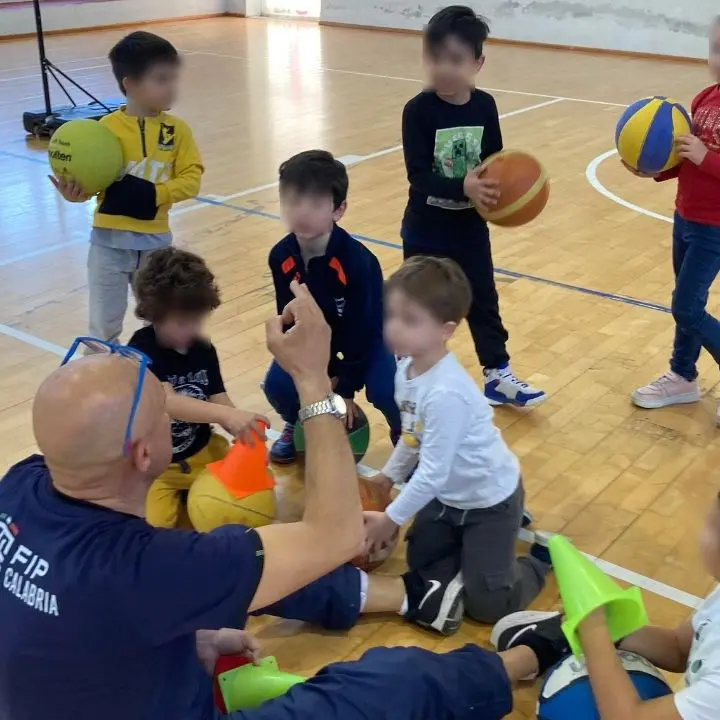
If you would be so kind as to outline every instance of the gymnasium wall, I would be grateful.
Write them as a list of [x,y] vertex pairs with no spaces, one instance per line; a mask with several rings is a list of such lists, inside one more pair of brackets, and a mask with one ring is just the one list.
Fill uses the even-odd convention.
[[[238,8],[232,12],[245,13],[245,0],[94,0],[90,2],[46,2],[42,4],[44,26],[46,30],[58,30],[119,24],[150,20],[223,13],[228,11],[228,3]],[[20,35],[34,32],[34,18],[31,4],[12,4],[5,7],[0,2],[0,35]]]
[[[464,0],[463,4],[468,4],[490,19],[493,36],[503,39],[699,58],[707,56],[707,30],[709,23],[720,11],[720,4],[715,0],[580,0]],[[438,0],[323,0],[322,19],[329,22],[403,29],[420,29],[439,6],[451,3]]]

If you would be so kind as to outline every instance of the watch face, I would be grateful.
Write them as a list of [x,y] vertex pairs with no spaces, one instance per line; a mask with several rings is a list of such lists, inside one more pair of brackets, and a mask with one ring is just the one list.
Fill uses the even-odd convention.
[[347,406],[345,400],[339,395],[336,394],[332,396],[332,403],[337,414],[343,417],[347,415]]

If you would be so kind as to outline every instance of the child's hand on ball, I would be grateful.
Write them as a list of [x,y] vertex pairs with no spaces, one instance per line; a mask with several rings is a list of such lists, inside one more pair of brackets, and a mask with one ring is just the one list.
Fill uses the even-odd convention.
[[691,135],[686,135],[678,138],[675,143],[677,151],[680,157],[693,163],[698,166],[702,164],[708,152],[707,148],[698,137]]
[[478,209],[485,211],[489,210],[495,207],[500,196],[498,188],[498,181],[484,178],[475,171],[471,171],[465,178],[464,183],[464,191],[466,196],[475,204]]
[[367,478],[368,482],[377,484],[379,486],[386,492],[388,493],[392,490],[393,486],[392,480],[383,474],[379,473],[375,475]]
[[623,160],[621,160],[622,165],[633,175],[640,178],[648,179],[652,179],[657,176],[654,174],[641,172],[630,165]]
[[227,411],[224,415],[219,423],[226,431],[236,439],[249,444],[253,447],[255,440],[254,433],[257,433],[264,442],[266,428],[270,427],[270,422],[267,417],[259,414],[246,411],[232,407],[227,407]]
[[373,511],[364,511],[364,520],[366,536],[366,551],[371,554],[378,552],[386,547],[392,540],[398,530],[398,526],[393,522],[385,512]]
[[85,193],[79,183],[72,178],[63,175],[58,178],[52,176],[48,176],[51,182],[64,198],[66,200],[70,202],[76,202],[81,203],[86,201],[90,198],[89,194]]

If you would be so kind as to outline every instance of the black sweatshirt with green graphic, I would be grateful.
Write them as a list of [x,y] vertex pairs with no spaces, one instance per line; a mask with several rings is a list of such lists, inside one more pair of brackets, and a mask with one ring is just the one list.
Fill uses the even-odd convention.
[[468,102],[462,105],[454,105],[442,99],[432,90],[425,90],[409,101],[404,108],[402,127],[405,162],[410,186],[408,203],[403,220],[402,234],[405,244],[430,250],[466,242],[468,233],[487,232],[486,226],[464,193],[463,186],[465,175],[489,156],[501,150],[503,145],[496,102],[491,95],[475,88]]

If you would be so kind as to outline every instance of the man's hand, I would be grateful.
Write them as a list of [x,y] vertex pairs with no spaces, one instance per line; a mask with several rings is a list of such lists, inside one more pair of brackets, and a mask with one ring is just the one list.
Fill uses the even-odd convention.
[[353,399],[345,398],[346,407],[347,411],[346,423],[348,430],[353,429],[356,420],[358,416],[358,407]]
[[475,205],[480,211],[488,211],[495,207],[500,196],[499,190],[497,189],[499,184],[497,180],[485,179],[476,169],[466,175],[464,182],[464,190],[465,194]]
[[219,424],[231,435],[236,439],[253,446],[255,441],[254,432],[258,434],[263,441],[265,440],[265,431],[270,425],[269,419],[263,415],[231,407],[225,407],[223,411]]
[[[296,297],[285,308],[282,314],[271,319],[266,323],[267,346],[280,366],[291,375],[300,392],[303,382],[313,386],[313,390],[330,389],[330,383],[327,373],[330,355],[330,328],[325,320],[322,312],[306,286],[293,281],[289,287]],[[287,332],[283,332],[284,326],[294,323]]]
[[87,193],[85,193],[79,183],[73,178],[62,175],[58,178],[52,176],[48,176],[52,183],[65,200],[70,202],[81,203],[87,201],[91,196]]
[[366,551],[371,554],[385,548],[396,534],[399,528],[388,516],[385,512],[371,511],[364,511],[364,518],[366,537]]
[[214,672],[215,664],[220,656],[233,655],[239,655],[247,658],[257,665],[260,658],[260,644],[254,636],[244,631],[226,628],[218,630],[201,630],[196,632],[196,646],[198,656],[207,672],[212,676]]
[[699,138],[693,135],[680,136],[676,141],[676,148],[680,157],[693,163],[698,166],[702,164],[708,152],[708,149]]
[[652,179],[656,177],[656,174],[647,173],[643,173],[638,170],[634,168],[623,160],[620,161],[626,170],[636,177],[647,179]]

